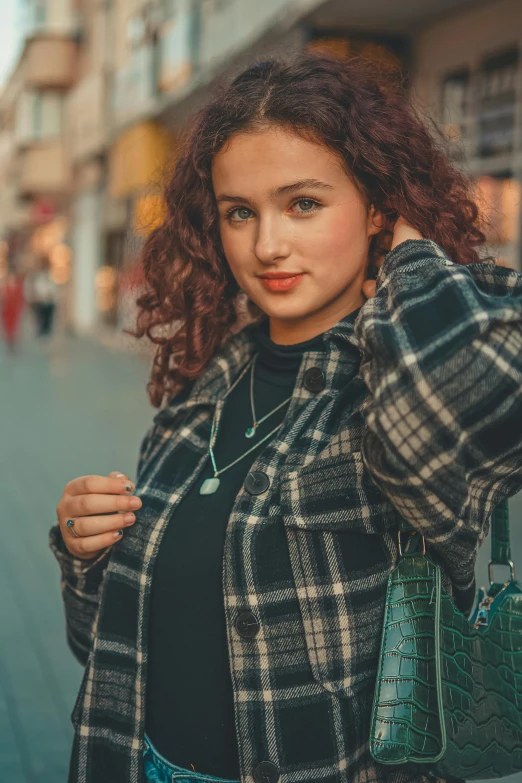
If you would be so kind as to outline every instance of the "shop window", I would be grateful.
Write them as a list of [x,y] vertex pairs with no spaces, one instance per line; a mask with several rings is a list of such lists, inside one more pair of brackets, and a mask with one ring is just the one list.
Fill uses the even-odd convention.
[[519,56],[518,48],[512,48],[500,54],[485,59],[478,75],[477,100],[478,152],[480,156],[487,157],[513,151],[514,146],[516,99],[516,84]]
[[519,233],[521,200],[522,192],[521,183],[512,176],[510,171],[503,175],[479,177],[476,183],[476,198],[482,220],[482,229],[486,235],[487,244],[502,245],[517,242]]
[[470,76],[468,69],[462,69],[446,76],[442,83],[441,108],[442,130],[448,141],[456,144],[467,138],[467,124],[469,109],[469,98]]

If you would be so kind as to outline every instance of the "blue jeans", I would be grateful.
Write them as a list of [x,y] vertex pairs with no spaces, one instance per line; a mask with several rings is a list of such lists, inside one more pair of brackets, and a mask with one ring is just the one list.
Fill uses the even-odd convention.
[[233,781],[187,770],[172,764],[160,755],[147,736],[145,735],[144,763],[146,778],[149,783],[239,783],[239,781]]

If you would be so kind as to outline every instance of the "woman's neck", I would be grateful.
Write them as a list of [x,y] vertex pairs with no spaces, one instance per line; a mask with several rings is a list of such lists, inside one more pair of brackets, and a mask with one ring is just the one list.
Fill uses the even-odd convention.
[[344,302],[344,307],[325,313],[320,312],[312,314],[308,317],[296,320],[291,320],[269,317],[269,336],[272,341],[280,345],[292,345],[304,342],[322,334],[352,312],[364,305],[364,299],[361,294],[360,300],[347,309]]

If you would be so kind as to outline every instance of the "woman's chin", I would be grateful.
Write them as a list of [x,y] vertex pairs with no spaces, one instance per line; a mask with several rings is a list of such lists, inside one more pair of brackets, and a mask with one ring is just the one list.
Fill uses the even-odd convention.
[[293,320],[305,318],[317,309],[312,306],[307,307],[302,297],[286,297],[279,295],[271,295],[267,297],[257,297],[250,300],[266,315],[271,318],[281,320]]

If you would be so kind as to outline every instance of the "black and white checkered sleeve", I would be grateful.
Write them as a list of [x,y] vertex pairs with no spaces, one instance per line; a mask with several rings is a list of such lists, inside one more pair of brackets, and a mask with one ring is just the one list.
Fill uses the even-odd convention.
[[106,549],[95,558],[87,560],[74,557],[66,548],[59,526],[55,525],[51,528],[49,536],[50,547],[60,566],[61,578],[61,588],[64,605],[66,624],[66,639],[75,657],[85,666],[92,644],[92,631],[99,603],[99,593],[109,559],[110,548]]
[[[481,543],[487,532],[491,511],[499,502],[522,489],[522,276],[514,270],[487,262],[465,266],[454,264],[436,243],[426,240],[411,240],[401,244],[387,255],[379,272],[375,297],[364,303],[354,328],[362,351],[361,375],[370,393],[362,410],[367,425],[363,443],[363,458],[375,481],[407,520],[434,542],[457,543],[459,536],[473,535]],[[454,547],[455,558],[459,557],[458,545]]]

